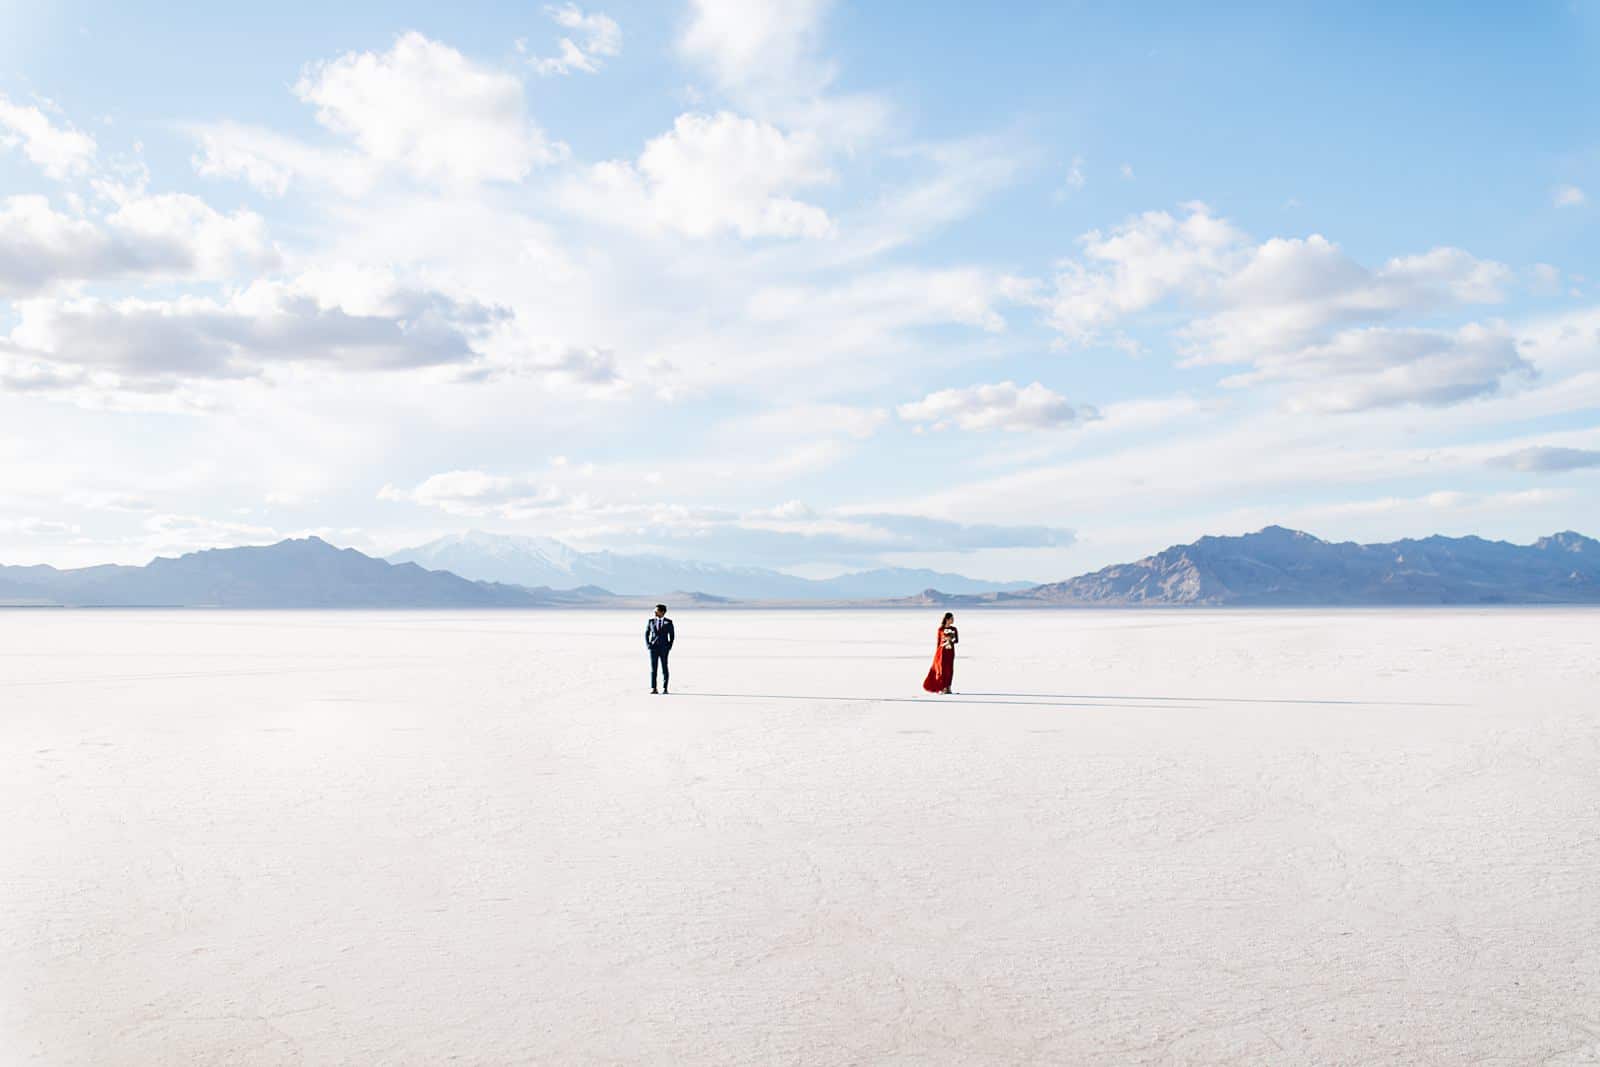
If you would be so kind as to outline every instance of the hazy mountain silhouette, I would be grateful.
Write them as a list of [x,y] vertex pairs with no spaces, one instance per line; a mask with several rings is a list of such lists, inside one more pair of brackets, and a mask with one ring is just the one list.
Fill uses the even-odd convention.
[[[1436,537],[1370,545],[1325,542],[1311,535],[1274,526],[1239,537],[1211,537],[1058,583],[978,594],[940,590],[930,581],[922,593],[908,597],[899,592],[908,576],[949,576],[894,569],[813,582],[754,568],[731,568],[671,561],[672,569],[632,571],[635,561],[657,558],[574,552],[552,542],[542,557],[564,567],[560,583],[605,572],[629,582],[653,579],[647,594],[713,606],[727,599],[843,601],[905,605],[1114,606],[1374,605],[1600,603],[1600,541],[1567,531],[1524,546],[1474,537]],[[0,604],[127,607],[308,608],[464,608],[628,605],[634,603],[592,583],[564,591],[477,580],[407,562],[391,563],[309,537],[266,546],[208,550],[155,560],[143,567],[108,565],[66,570],[45,566],[0,566]],[[547,577],[515,537],[499,547],[530,578]]]
[[952,597],[931,589],[920,598],[923,602],[1028,603],[1042,605],[1374,605],[1600,603],[1600,542],[1569,531],[1524,546],[1474,537],[1436,537],[1368,545],[1325,542],[1307,533],[1271,526],[1255,533],[1233,537],[1204,537],[1191,544],[1175,546],[1141,560],[1016,593],[976,598]]
[[574,596],[475,581],[409,564],[396,565],[310,537],[265,546],[207,550],[172,558],[158,558],[143,567],[107,565],[65,571],[46,566],[0,567],[0,601],[85,606],[166,606],[240,608],[390,608],[527,607],[591,601],[608,596],[602,589]]
[[953,593],[978,593],[1027,589],[1031,582],[996,583],[922,569],[884,568],[819,580],[806,579],[763,568],[685,561],[658,555],[579,551],[550,538],[502,535],[474,531],[445,537],[386,557],[392,562],[412,562],[479,580],[559,588],[594,585],[620,595],[654,596],[685,589],[713,596],[749,600],[851,600],[901,597],[931,586]]

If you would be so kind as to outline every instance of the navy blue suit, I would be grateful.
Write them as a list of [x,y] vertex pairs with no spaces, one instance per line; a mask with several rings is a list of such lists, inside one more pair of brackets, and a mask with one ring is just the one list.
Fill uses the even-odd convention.
[[675,639],[675,629],[671,620],[665,617],[657,618],[653,616],[648,620],[645,636],[651,659],[651,688],[655,691],[658,665],[661,677],[661,688],[664,692],[669,686],[668,656]]

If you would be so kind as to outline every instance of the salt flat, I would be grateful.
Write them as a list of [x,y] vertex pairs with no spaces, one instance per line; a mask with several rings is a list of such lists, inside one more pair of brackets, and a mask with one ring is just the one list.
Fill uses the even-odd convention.
[[679,612],[674,695],[649,696],[642,616],[601,612],[393,614],[0,611],[0,1062],[52,1064],[423,1064],[1600,1063],[1600,611],[1497,611],[964,612],[954,698],[921,695],[937,612]]

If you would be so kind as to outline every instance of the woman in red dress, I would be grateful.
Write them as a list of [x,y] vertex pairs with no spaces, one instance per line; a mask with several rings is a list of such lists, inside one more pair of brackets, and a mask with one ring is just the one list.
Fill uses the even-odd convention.
[[959,639],[958,631],[953,622],[953,613],[947,612],[942,619],[937,635],[937,641],[932,665],[923,683],[923,688],[930,693],[950,694],[951,690],[956,645]]

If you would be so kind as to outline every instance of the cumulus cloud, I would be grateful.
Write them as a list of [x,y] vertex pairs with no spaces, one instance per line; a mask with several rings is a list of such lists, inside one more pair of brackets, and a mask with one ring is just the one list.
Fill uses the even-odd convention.
[[1019,431],[1059,428],[1097,417],[1093,408],[1076,408],[1064,397],[1038,382],[1021,388],[1010,381],[937,391],[918,401],[900,405],[897,410],[901,418],[909,422],[929,424],[937,431],[954,427],[976,431],[1000,430]]
[[35,367],[44,380],[66,386],[92,380],[107,387],[163,391],[191,381],[251,378],[275,363],[321,362],[351,371],[396,370],[468,362],[480,358],[474,342],[507,314],[501,309],[455,300],[437,292],[392,284],[381,290],[349,288],[341,294],[309,275],[294,282],[257,282],[225,299],[185,296],[170,300],[36,299],[17,301],[18,323],[0,342],[0,353]]
[[[293,88],[297,98],[315,107],[318,123],[352,142],[353,146],[313,144],[267,129],[230,121],[189,126],[197,145],[192,164],[202,176],[242,180],[271,197],[282,197],[297,182],[352,198],[370,193],[386,172],[400,172],[424,181],[452,184],[520,181],[536,168],[566,158],[567,146],[550,140],[526,112],[523,83],[516,75],[474,62],[455,49],[414,32],[401,35],[387,53],[355,52],[307,68]],[[565,17],[566,8],[552,10]]]
[[738,92],[773,84],[787,84],[803,91],[818,91],[831,77],[831,72],[816,61],[814,52],[823,16],[831,5],[829,0],[692,0],[690,18],[678,46],[685,57],[706,69],[720,89]]
[[1164,211],[1147,212],[1108,232],[1094,230],[1082,236],[1083,258],[1064,262],[1045,303],[1050,323],[1073,343],[1096,341],[1099,331],[1134,313],[1145,310],[1176,294],[1202,295],[1241,264],[1248,244],[1248,236],[1225,220],[1213,216],[1203,204],[1191,204],[1185,217],[1178,218]]
[[1256,370],[1223,380],[1225,385],[1240,386],[1279,381],[1316,383],[1316,387],[1297,394],[1291,406],[1299,410],[1349,412],[1407,404],[1444,405],[1496,393],[1507,376],[1533,377],[1534,369],[1520,354],[1515,338],[1501,328],[1473,324],[1454,331],[1423,329],[1373,328],[1342,331],[1325,343],[1264,355],[1255,361]]
[[549,6],[544,10],[558,25],[572,32],[572,36],[564,36],[559,43],[560,52],[558,56],[533,60],[535,69],[542,75],[563,75],[578,71],[594,74],[600,70],[602,58],[618,56],[621,46],[621,30],[616,21],[603,13],[586,13],[573,3],[560,6]]
[[1395,258],[1371,272],[1347,257],[1336,245],[1317,234],[1305,239],[1272,239],[1254,248],[1238,270],[1211,281],[1216,287],[1201,296],[1212,298],[1225,309],[1194,321],[1178,334],[1193,363],[1233,363],[1277,356],[1326,339],[1330,331],[1345,326],[1390,320],[1465,304],[1500,302],[1511,272],[1501,264],[1479,260],[1458,249],[1441,248],[1422,255]]
[[1524,323],[1518,329],[1519,345],[1541,370],[1581,371],[1600,366],[1600,305],[1586,308]]
[[294,88],[304,102],[315,106],[318,121],[328,129],[352,138],[367,157],[425,180],[453,182],[519,181],[534,168],[565,157],[565,146],[550,142],[526,113],[522,81],[513,75],[477,64],[454,49],[415,32],[407,32],[386,53],[354,52],[308,68]]
[[1511,338],[1498,328],[1475,325],[1454,331],[1387,326],[1394,320],[1502,300],[1512,273],[1503,265],[1448,247],[1391,259],[1377,268],[1363,267],[1325,237],[1275,238],[1259,243],[1200,204],[1190,204],[1181,218],[1165,212],[1147,212],[1106,233],[1095,231],[1082,238],[1083,257],[1066,263],[1043,301],[1051,321],[1071,343],[1106,341],[1108,330],[1136,313],[1167,305],[1189,316],[1173,335],[1187,365],[1252,364],[1253,371],[1229,379],[1235,385],[1277,382],[1333,382],[1296,396],[1295,407],[1343,411],[1398,404],[1447,404],[1495,391],[1506,376],[1530,371]]
[[1234,225],[1196,202],[1180,218],[1163,211],[1147,212],[1108,232],[1092,231],[1081,238],[1082,258],[1065,263],[1046,302],[1052,324],[1072,341],[1095,341],[1099,330],[1169,300],[1196,311],[1216,308],[1183,331],[1190,352],[1199,360],[1231,361],[1264,345],[1278,350],[1308,341],[1331,326],[1466,303],[1488,303],[1500,300],[1510,273],[1502,264],[1477,259],[1456,248],[1437,248],[1425,254],[1393,259],[1376,270],[1367,270],[1320,234],[1301,239],[1276,238],[1257,244]]
[[790,128],[806,129],[835,146],[861,146],[875,138],[887,128],[892,109],[884,99],[871,94],[839,94],[828,91],[836,75],[835,66],[821,57],[819,49],[825,17],[832,6],[831,0],[691,0],[690,14],[678,43],[679,53],[691,65],[704,72],[716,92],[737,104],[741,111]]
[[1587,203],[1587,197],[1585,191],[1577,186],[1568,184],[1557,187],[1552,194],[1552,203],[1557,207],[1581,207]]
[[128,197],[112,212],[100,219],[57,212],[44,196],[14,196],[0,200],[0,295],[36,294],[63,283],[135,279],[221,279],[275,268],[280,260],[261,217],[245,209],[226,216],[195,197],[182,194]]
[[1495,458],[1491,461],[1493,465],[1527,473],[1556,473],[1587,469],[1600,468],[1600,450],[1563,447],[1540,446],[1523,449]]
[[694,238],[706,238],[730,231],[742,237],[821,237],[832,233],[833,223],[823,208],[792,198],[793,191],[833,181],[820,141],[807,134],[787,134],[773,125],[727,112],[679,115],[672,130],[649,141],[636,162],[614,161],[596,165],[568,186],[565,194],[570,205],[596,218],[640,229],[673,231]]
[[82,383],[84,376],[80,369],[62,366],[44,360],[28,358],[6,351],[4,345],[0,343],[0,391],[16,393],[49,393],[65,391]]
[[54,123],[39,107],[17,104],[0,92],[0,147],[20,150],[29,161],[38,167],[49,177],[60,180],[83,176],[90,171],[96,152],[96,144],[92,137],[70,126]]

